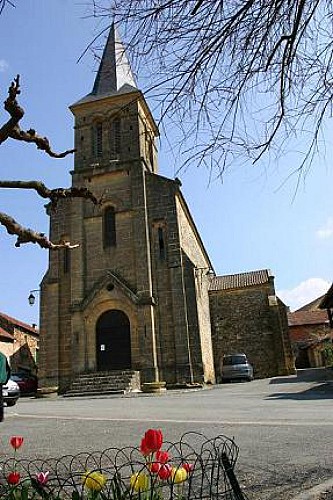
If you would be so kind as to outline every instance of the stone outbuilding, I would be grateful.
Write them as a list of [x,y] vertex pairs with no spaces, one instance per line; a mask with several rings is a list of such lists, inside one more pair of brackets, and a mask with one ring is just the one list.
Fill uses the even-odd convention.
[[321,308],[321,304],[325,304],[324,300],[326,296],[322,296],[295,311],[288,314],[289,333],[293,351],[295,356],[295,362],[296,368],[308,368],[323,367],[333,361],[333,356],[328,353],[333,352],[332,346],[333,335],[329,317],[326,310]]
[[219,380],[222,360],[224,354],[245,353],[254,368],[254,375],[258,378],[292,374],[294,370],[294,360],[288,335],[287,308],[275,294],[274,277],[268,268],[251,272],[216,277],[211,279],[209,294],[212,328],[212,336],[216,375]]
[[39,332],[36,325],[31,326],[4,313],[0,312],[0,351],[7,356],[12,372],[25,372],[36,376],[37,370],[39,343]]

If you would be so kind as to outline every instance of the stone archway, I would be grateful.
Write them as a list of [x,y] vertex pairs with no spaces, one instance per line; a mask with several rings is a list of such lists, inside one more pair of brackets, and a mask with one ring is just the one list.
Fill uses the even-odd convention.
[[104,312],[98,319],[96,325],[96,359],[98,371],[106,371],[127,369],[131,369],[131,347],[130,324],[128,317],[123,311],[114,309]]

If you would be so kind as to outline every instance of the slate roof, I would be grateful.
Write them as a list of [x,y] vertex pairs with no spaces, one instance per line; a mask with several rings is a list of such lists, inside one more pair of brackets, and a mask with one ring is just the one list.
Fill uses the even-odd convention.
[[93,101],[113,95],[124,94],[134,92],[138,92],[134,76],[131,69],[125,49],[113,23],[110,28],[109,34],[99,66],[92,91],[89,94],[73,104],[73,106],[84,103]]
[[322,310],[311,311],[311,310],[305,311],[307,310],[296,311],[288,314],[288,325],[292,327],[293,326],[316,325],[329,323],[328,317],[326,311]]
[[249,287],[256,286],[268,283],[273,276],[269,269],[260,270],[236,274],[219,276],[213,277],[211,280],[209,290],[212,291],[225,290],[236,289],[240,289]]

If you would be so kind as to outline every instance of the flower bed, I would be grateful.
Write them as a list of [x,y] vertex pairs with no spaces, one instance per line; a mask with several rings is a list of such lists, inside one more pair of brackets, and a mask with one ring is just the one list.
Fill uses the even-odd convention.
[[233,440],[221,435],[210,440],[201,434],[191,432],[184,434],[177,443],[164,442],[162,432],[154,429],[149,429],[144,435],[139,448],[110,448],[100,452],[64,456],[58,459],[40,460],[26,460],[18,457],[18,451],[23,444],[23,437],[13,436],[10,441],[14,454],[12,458],[0,461],[1,470],[0,479],[0,498],[6,500],[58,499],[123,500],[174,500],[239,499],[243,498],[233,471],[238,455],[238,448]]

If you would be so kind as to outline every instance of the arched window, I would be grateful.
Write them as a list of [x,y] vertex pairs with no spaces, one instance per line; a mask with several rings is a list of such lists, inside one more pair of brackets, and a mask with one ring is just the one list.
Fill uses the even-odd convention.
[[98,157],[102,156],[103,150],[103,127],[101,122],[94,124],[92,128],[92,154],[94,157]]
[[116,246],[116,227],[115,214],[115,210],[113,206],[109,206],[104,210],[103,215],[103,242],[104,248],[109,247]]
[[112,158],[116,158],[120,155],[121,151],[121,121],[119,118],[115,118],[110,121],[109,126],[109,137],[110,153],[110,157]]

